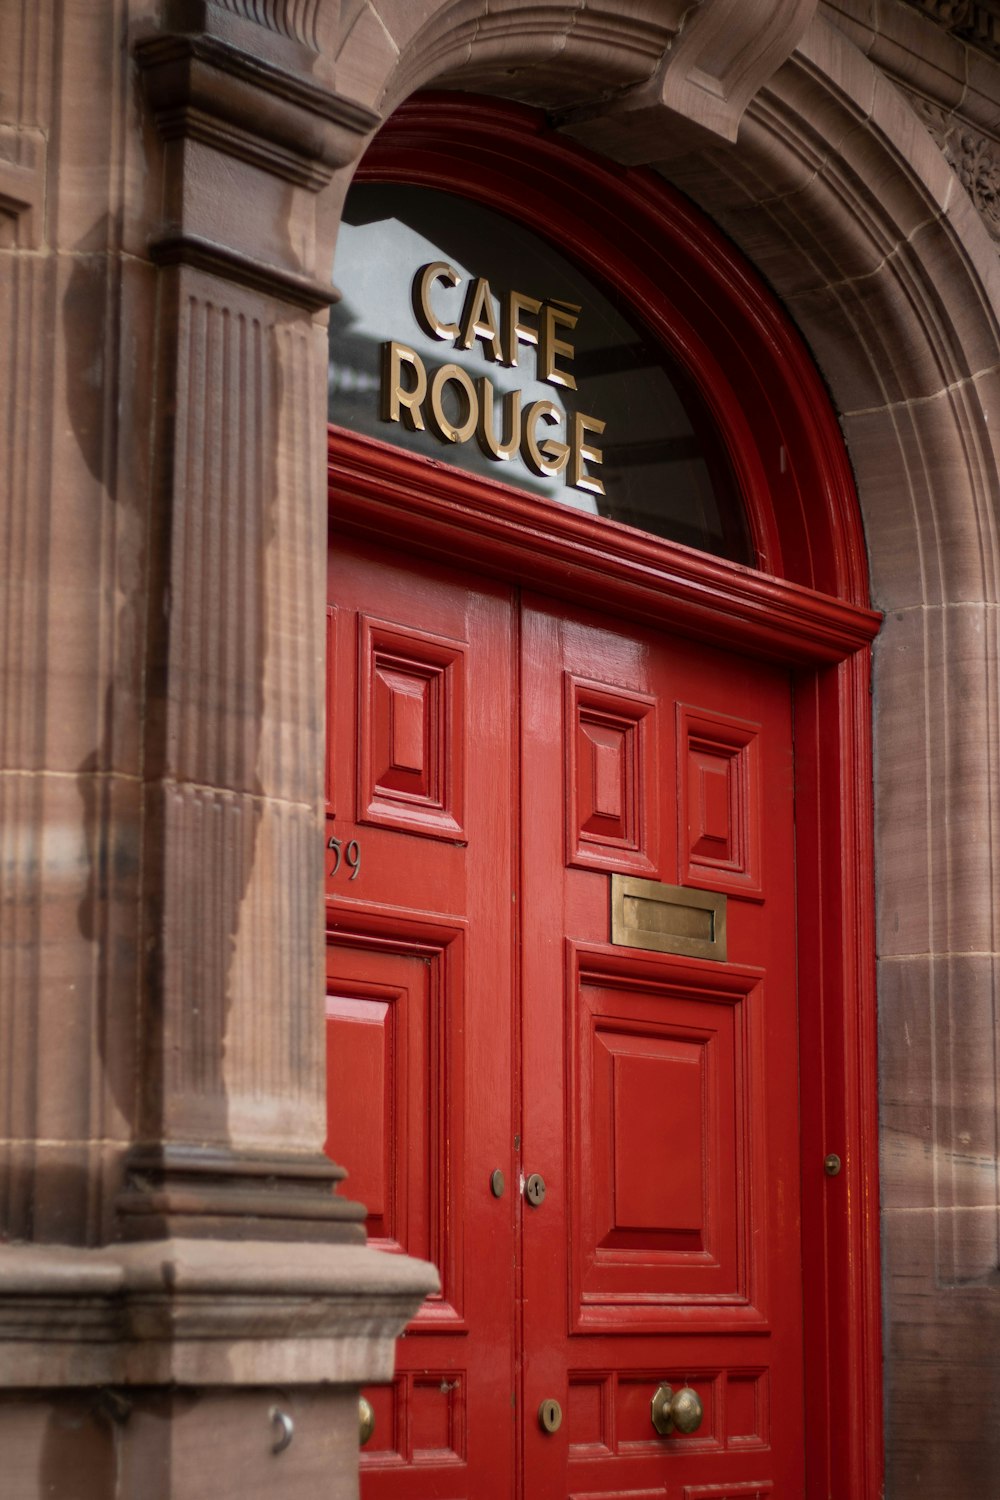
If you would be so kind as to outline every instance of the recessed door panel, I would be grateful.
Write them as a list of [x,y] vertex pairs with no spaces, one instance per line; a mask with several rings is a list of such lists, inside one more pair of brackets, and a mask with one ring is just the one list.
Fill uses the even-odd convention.
[[355,910],[353,931],[344,925],[329,937],[326,1015],[328,1074],[328,1139],[350,1171],[351,1190],[368,1207],[367,1232],[374,1246],[434,1261],[443,1280],[440,1294],[429,1299],[416,1317],[419,1324],[462,1318],[465,1248],[457,1206],[464,1192],[464,1165],[458,1148],[463,1133],[465,1079],[460,1044],[465,1018],[465,929],[439,922],[392,919],[368,908]]
[[754,1104],[760,1104],[761,1030],[765,1000],[760,972],[653,953],[575,946],[568,956],[574,999],[568,1019],[568,1141],[573,1328],[671,1332],[682,1309],[685,1328],[763,1324],[763,1265],[753,1246],[753,1227],[767,1169]]
[[683,883],[703,883],[714,889],[745,896],[762,895],[763,834],[760,789],[759,746],[760,725],[680,704],[676,707],[679,785],[679,867]]
[[464,837],[463,818],[467,729],[464,691],[465,643],[363,615],[360,619],[360,721],[361,743],[359,803],[362,821],[454,840]]
[[656,761],[657,740],[653,700],[568,675],[565,680],[567,727],[566,801],[569,863],[588,868],[619,870],[645,875],[656,868],[658,856],[658,767]]
[[746,992],[697,983],[704,976],[642,962],[626,965],[603,973],[595,967],[580,973],[569,1072],[572,1105],[569,1119],[570,1195],[579,1208],[572,1222],[573,1284],[579,1290],[574,1326],[634,1318],[646,1327],[658,1316],[669,1321],[675,1306],[685,1302],[703,1314],[708,1305],[747,1303],[747,1247],[754,1182],[751,1142],[752,1125],[744,1067],[750,1021]]

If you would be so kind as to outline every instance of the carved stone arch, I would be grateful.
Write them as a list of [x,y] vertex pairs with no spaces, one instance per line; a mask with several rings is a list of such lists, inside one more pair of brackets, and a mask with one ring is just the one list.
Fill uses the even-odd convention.
[[[363,80],[363,101],[387,114],[417,88],[448,86],[477,90],[548,108],[592,108],[596,100],[625,94],[631,107],[641,111],[664,104],[731,140],[748,101],[791,52],[815,10],[817,0],[704,0],[693,6],[686,0],[606,0],[583,6],[575,0],[548,0],[531,6],[498,4],[485,0],[445,0],[419,5],[390,0],[356,8],[340,34],[335,59],[336,76]],[[334,34],[332,6],[320,26]],[[261,5],[266,0],[226,0],[226,4]]]

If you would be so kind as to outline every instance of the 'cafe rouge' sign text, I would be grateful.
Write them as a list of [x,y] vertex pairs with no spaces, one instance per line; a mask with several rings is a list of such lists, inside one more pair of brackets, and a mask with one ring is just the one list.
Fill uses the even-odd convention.
[[[382,344],[381,420],[404,423],[414,430],[431,430],[444,442],[463,443],[475,437],[484,455],[500,462],[519,454],[531,470],[540,476],[559,477],[576,489],[604,495],[604,484],[589,468],[602,463],[602,452],[587,437],[604,433],[605,422],[577,411],[567,413],[547,398],[524,404],[522,390],[507,390],[498,395],[488,374],[474,378],[464,366],[451,362],[430,370],[411,346],[395,341]],[[428,335],[468,352],[478,340],[485,359],[500,366],[517,367],[520,345],[537,347],[537,379],[573,391],[577,382],[569,367],[574,357],[573,345],[562,335],[576,327],[580,307],[560,300],[543,301],[514,290],[502,296],[499,324],[488,280],[481,277],[469,283],[460,322],[442,322],[430,303],[435,282],[458,287],[464,278],[445,261],[434,261],[418,269],[412,285],[412,304],[417,321]],[[449,407],[459,415],[449,416],[444,397],[450,386]],[[559,435],[545,430],[561,427]]]

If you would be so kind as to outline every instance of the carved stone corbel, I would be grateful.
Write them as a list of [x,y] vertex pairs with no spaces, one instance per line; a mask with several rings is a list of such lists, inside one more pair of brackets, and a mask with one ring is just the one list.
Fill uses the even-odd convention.
[[631,166],[662,160],[689,148],[694,137],[704,144],[705,136],[734,143],[746,106],[794,51],[817,9],[818,0],[703,0],[690,11],[653,77],[606,104],[568,113],[563,120],[567,133]]

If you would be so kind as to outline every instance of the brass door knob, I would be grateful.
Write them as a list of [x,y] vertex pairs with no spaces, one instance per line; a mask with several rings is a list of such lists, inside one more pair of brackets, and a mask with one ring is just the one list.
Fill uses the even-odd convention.
[[703,1407],[700,1399],[693,1389],[685,1386],[675,1392],[668,1384],[661,1384],[654,1396],[651,1405],[651,1417],[654,1428],[661,1435],[666,1436],[676,1432],[684,1434],[694,1433],[700,1426],[703,1418]]
[[359,1445],[364,1446],[373,1435],[375,1427],[375,1414],[372,1405],[363,1395],[359,1400]]

